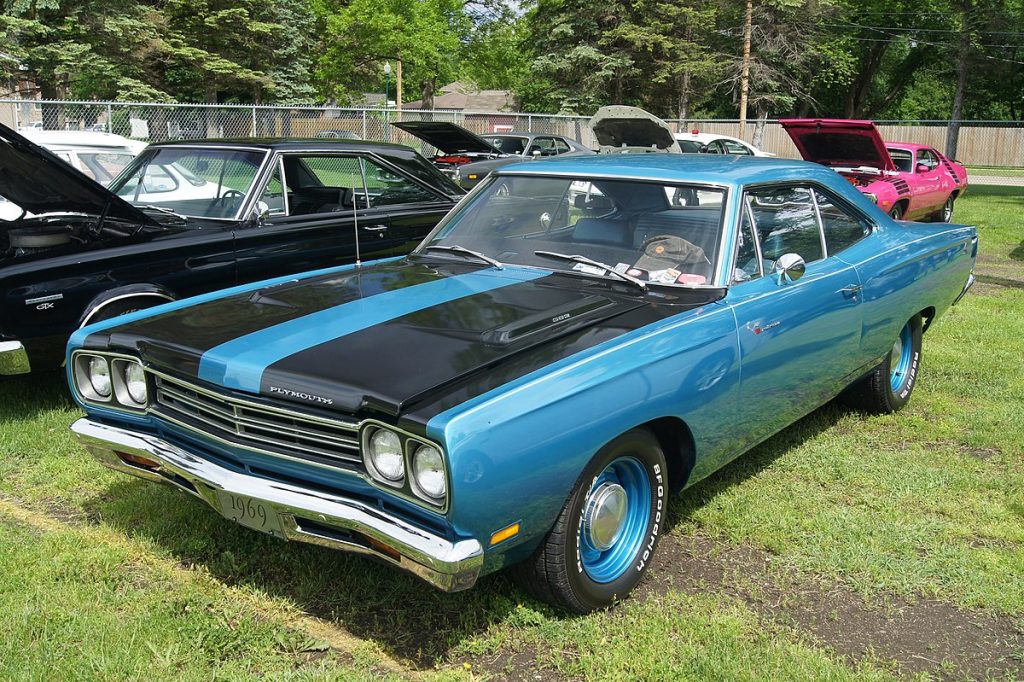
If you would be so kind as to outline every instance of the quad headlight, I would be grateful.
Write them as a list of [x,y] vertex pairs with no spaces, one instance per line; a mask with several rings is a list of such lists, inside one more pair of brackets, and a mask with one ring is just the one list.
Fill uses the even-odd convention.
[[401,437],[395,432],[386,428],[376,428],[369,436],[367,443],[365,460],[371,474],[375,474],[377,478],[392,485],[400,483],[405,478],[405,462]]
[[413,480],[418,492],[434,500],[444,499],[446,491],[446,477],[444,463],[441,453],[436,447],[429,445],[419,445],[413,453]]
[[440,448],[423,440],[419,437],[374,421],[364,426],[361,439],[363,458],[366,469],[372,479],[391,488],[395,488],[404,496],[423,501],[437,507],[445,507],[447,503],[447,475],[444,456]]
[[75,387],[82,398],[89,402],[105,403],[115,406],[138,410],[144,410],[149,404],[148,384],[145,370],[140,362],[133,358],[87,353],[77,353],[73,359],[73,375]]

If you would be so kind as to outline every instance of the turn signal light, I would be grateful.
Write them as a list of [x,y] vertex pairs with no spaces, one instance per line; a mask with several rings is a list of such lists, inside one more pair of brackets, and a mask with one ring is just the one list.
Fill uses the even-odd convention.
[[520,530],[520,525],[518,522],[509,526],[494,533],[490,540],[490,545],[492,546],[511,538],[517,535]]
[[160,465],[157,461],[134,454],[117,451],[115,453],[122,461],[135,466],[154,471],[159,469]]

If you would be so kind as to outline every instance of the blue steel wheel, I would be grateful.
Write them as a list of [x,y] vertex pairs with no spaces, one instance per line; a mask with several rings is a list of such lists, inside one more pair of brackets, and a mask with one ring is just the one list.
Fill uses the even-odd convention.
[[890,371],[890,384],[893,392],[898,392],[910,378],[910,371],[915,355],[912,338],[912,330],[909,322],[901,331],[890,353],[889,363]]
[[578,540],[583,569],[592,580],[599,583],[608,583],[620,577],[629,569],[638,550],[643,544],[650,514],[651,486],[643,466],[636,458],[627,455],[612,462],[596,477],[584,502]]
[[855,407],[874,414],[890,413],[901,409],[909,400],[916,383],[921,361],[923,321],[921,315],[914,315],[900,330],[890,350],[879,365],[844,392],[844,398]]
[[599,451],[585,468],[564,505],[554,525],[531,557],[514,568],[513,573],[522,587],[538,598],[573,612],[584,613],[609,606],[628,595],[647,570],[663,528],[667,502],[668,482],[666,460],[658,440],[646,429],[633,429],[611,441]]

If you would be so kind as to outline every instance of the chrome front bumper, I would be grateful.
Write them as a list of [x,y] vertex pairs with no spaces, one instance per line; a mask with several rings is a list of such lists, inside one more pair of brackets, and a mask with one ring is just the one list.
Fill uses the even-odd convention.
[[[452,542],[385,513],[378,508],[341,496],[232,471],[188,452],[162,439],[80,418],[70,428],[88,452],[106,466],[147,480],[170,484],[201,499],[223,515],[217,492],[222,491],[262,502],[278,515],[285,539],[322,545],[346,551],[372,555],[413,573],[439,589],[452,592],[470,588],[476,581],[484,560],[481,544],[473,539]],[[130,459],[140,457],[159,464],[152,468],[132,463]]]
[[30,372],[30,363],[27,354],[23,345],[20,341],[2,341],[0,344],[0,376],[24,374]]

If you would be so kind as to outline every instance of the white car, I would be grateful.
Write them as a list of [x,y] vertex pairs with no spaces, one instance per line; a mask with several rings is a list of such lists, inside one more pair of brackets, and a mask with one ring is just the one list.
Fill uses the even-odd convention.
[[705,153],[750,156],[771,157],[776,156],[775,154],[763,151],[740,139],[730,136],[708,133],[703,133],[695,130],[687,133],[675,133],[674,136],[682,153]]
[[48,150],[73,167],[106,187],[146,146],[146,143],[133,140],[118,135],[92,131],[53,131],[30,128],[21,130],[24,137]]

